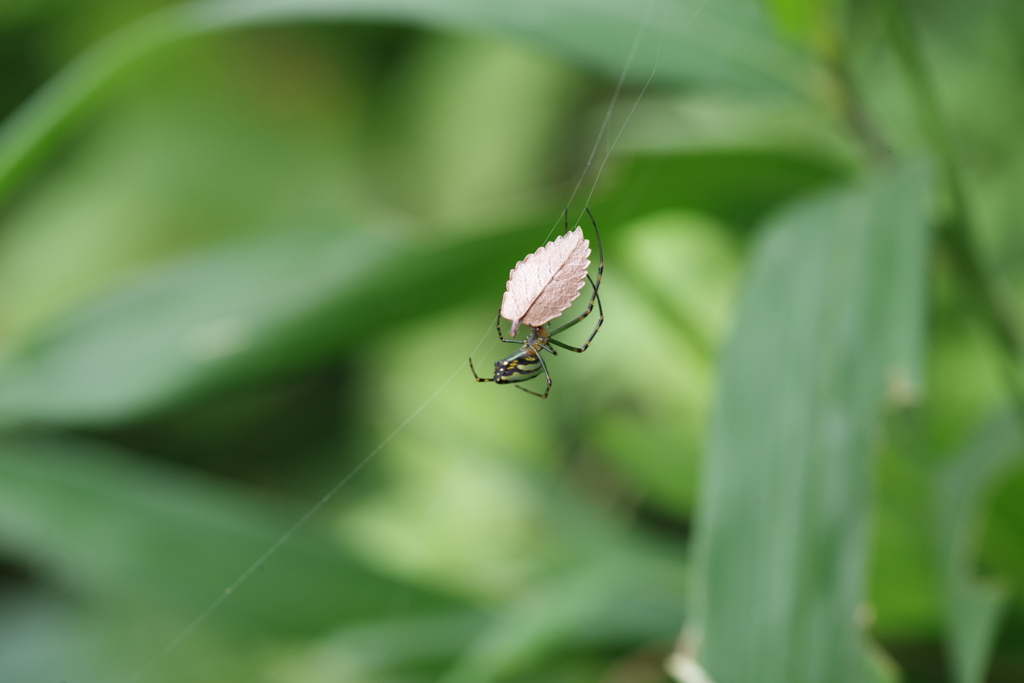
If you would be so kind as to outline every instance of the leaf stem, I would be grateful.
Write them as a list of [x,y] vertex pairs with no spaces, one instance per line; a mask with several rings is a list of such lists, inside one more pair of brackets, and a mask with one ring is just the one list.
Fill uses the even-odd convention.
[[834,89],[837,99],[837,106],[853,132],[861,142],[871,159],[879,165],[884,166],[891,164],[892,160],[891,150],[864,110],[857,86],[849,70],[844,49],[838,44],[838,37],[834,50],[823,56],[826,67],[833,80]]

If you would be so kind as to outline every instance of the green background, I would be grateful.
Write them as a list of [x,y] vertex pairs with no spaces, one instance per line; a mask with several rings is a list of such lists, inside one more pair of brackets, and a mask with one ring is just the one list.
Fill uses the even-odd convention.
[[[1024,347],[1018,323],[1024,253],[1024,10],[1010,0],[650,0],[431,0],[220,0],[174,5],[153,0],[8,0],[0,10],[0,681],[22,683],[135,681],[665,683],[817,683],[885,681],[978,683],[1024,681],[1024,480],[1021,476]],[[565,206],[572,221],[590,207],[603,234],[605,323],[588,353],[551,358],[552,394],[545,402],[508,387],[474,383],[465,358],[483,369],[515,348],[498,343],[492,325],[510,267],[560,231]],[[561,338],[574,345],[587,338],[589,320]]]

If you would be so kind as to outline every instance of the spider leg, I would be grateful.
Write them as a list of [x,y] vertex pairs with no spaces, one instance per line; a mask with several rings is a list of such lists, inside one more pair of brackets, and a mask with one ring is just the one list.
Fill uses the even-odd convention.
[[598,292],[603,276],[604,259],[603,252],[603,244],[596,221],[588,207],[585,212],[590,216],[594,229],[599,251],[599,262],[596,282],[588,273],[587,278],[593,288],[593,294],[586,310],[574,319],[550,332],[551,337],[570,328],[589,316],[592,311],[595,300],[600,314],[600,319],[595,329],[582,348],[577,349],[556,341],[557,345],[579,352],[586,349],[603,322],[603,312]]
[[[549,338],[539,344],[538,350],[543,350],[548,352],[553,355],[557,355],[557,351],[554,350],[549,344],[550,341],[553,341]],[[538,356],[540,355],[538,352]]]
[[550,374],[542,358],[539,353],[537,357],[540,361],[545,373],[546,381],[546,388],[543,394],[531,390],[516,384],[516,388],[544,399],[548,397],[552,384],[552,380]]
[[603,245],[597,225],[592,213],[587,206],[585,209],[591,220],[594,229],[599,251],[599,265],[598,270],[597,285],[594,286],[595,292],[602,281],[604,261],[603,250]]
[[[500,310],[496,318],[496,330],[500,341],[507,343],[514,343],[521,344],[522,342],[512,339],[507,339],[502,335],[500,323],[501,319]],[[482,378],[477,375],[473,366],[471,357],[469,359],[469,364],[474,376],[478,382],[493,382],[493,379]]]
[[603,319],[603,311],[601,311],[600,302],[597,289],[589,275],[587,275],[587,279],[591,282],[593,289],[593,293],[586,310],[578,316],[567,323],[553,330],[549,331],[549,335],[553,336],[562,332],[574,326],[590,315],[596,300]]
[[[584,344],[580,347],[574,347],[552,338],[549,339],[550,342],[562,348],[578,353],[582,353],[587,349],[601,327],[604,320],[603,312],[599,296],[595,290],[594,298],[597,302],[599,314],[599,319],[594,329]],[[565,326],[555,331],[560,333],[562,330],[579,322],[590,313],[593,303],[593,299],[586,312],[576,319]]]
[[494,379],[490,378],[483,378],[477,375],[473,366],[472,360],[473,359],[469,358],[469,365],[474,376],[477,382],[494,382]]
[[[604,319],[602,306],[597,289],[592,280],[591,282],[594,289],[593,295],[587,309],[575,319],[551,332],[548,341],[560,347],[574,352],[581,353],[587,349],[603,323]],[[577,324],[589,315],[593,308],[595,300],[596,301],[599,313],[599,319],[594,329],[582,347],[574,347],[552,338],[556,334],[561,332]]]
[[500,341],[506,343],[511,343],[522,344],[523,342],[519,340],[513,339],[507,339],[502,335],[501,326],[501,316],[500,311],[496,317],[496,328],[498,336]]

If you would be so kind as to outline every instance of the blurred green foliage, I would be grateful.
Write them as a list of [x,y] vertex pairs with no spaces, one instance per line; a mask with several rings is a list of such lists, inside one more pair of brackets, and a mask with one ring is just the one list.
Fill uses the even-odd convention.
[[[1004,682],[1024,680],[1024,519],[1020,329],[1024,145],[1021,127],[1024,11],[1011,1],[754,0],[523,0],[210,0],[197,3],[16,1],[0,5],[0,680],[7,681],[415,682],[698,683],[703,670],[717,683]],[[472,380],[465,357],[484,367],[509,349],[494,340],[493,321],[509,268],[559,230],[566,203],[573,219],[589,204],[605,238],[604,325],[590,351],[550,360],[555,385],[548,401]]]

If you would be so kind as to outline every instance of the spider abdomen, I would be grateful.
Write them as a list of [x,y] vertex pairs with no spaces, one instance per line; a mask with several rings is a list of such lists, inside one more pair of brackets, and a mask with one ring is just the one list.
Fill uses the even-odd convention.
[[494,381],[500,384],[524,381],[536,376],[544,369],[538,355],[525,351],[520,351],[511,356],[495,362]]

